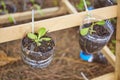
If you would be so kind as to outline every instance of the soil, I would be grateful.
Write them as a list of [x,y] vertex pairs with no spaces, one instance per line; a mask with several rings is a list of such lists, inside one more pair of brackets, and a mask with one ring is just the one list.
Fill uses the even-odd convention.
[[97,32],[93,32],[93,35],[97,35],[99,37],[104,37],[109,36],[110,33],[107,31],[108,30],[103,27],[105,26],[95,25],[94,24],[93,30]]
[[[42,41],[40,46],[37,46],[36,42],[30,39],[26,36],[25,36],[22,41],[23,47],[29,49],[27,50],[31,50],[31,46],[35,47],[34,48],[33,52],[34,50],[36,52],[40,52],[44,53],[49,51],[53,49],[55,45],[54,41],[53,40],[51,37],[52,40],[48,41],[43,41],[45,40]],[[42,37],[42,38],[46,37],[44,38],[51,38],[47,36],[43,36],[45,37]]]
[[[89,32],[86,36],[82,36],[80,33],[79,41],[81,48],[84,52],[89,53],[96,53],[102,49],[106,44],[107,42],[107,38],[106,40],[98,41],[95,40],[99,38],[100,39],[101,38],[102,39],[107,37],[111,34],[106,30],[108,29],[105,29],[105,26],[95,25],[94,24],[93,30],[94,30],[96,31],[92,34],[89,34]],[[89,27],[91,24],[92,23],[88,24],[85,24],[85,27]],[[93,39],[89,37],[89,35],[95,38],[97,38],[95,39]],[[84,29],[84,26],[83,27]]]

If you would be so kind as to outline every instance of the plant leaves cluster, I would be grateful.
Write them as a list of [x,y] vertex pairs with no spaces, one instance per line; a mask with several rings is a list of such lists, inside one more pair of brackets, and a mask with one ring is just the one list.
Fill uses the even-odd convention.
[[89,31],[90,35],[91,34],[96,31],[93,30],[94,25],[98,25],[103,26],[105,25],[105,21],[103,20],[104,21],[100,21],[93,23],[92,24],[90,27],[84,28],[80,30],[80,34],[83,36],[87,35]]
[[33,33],[29,33],[28,32],[27,37],[35,41],[38,46],[40,46],[42,41],[50,41],[52,39],[48,37],[42,37],[45,36],[47,31],[45,31],[47,30],[43,27],[39,29],[37,34]]

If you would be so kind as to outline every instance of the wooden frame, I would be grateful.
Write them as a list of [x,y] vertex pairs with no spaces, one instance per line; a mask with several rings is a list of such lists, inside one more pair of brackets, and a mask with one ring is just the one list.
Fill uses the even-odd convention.
[[[120,50],[120,37],[118,36],[119,34],[120,28],[118,27],[120,24],[120,19],[119,21],[120,16],[120,12],[118,9],[118,16],[117,13],[117,7],[120,8],[120,1],[118,1],[118,5],[114,6],[107,7],[103,8],[97,9],[90,11],[92,14],[97,15],[97,14],[101,15],[102,18],[103,16],[103,20],[106,19],[117,17],[118,17],[117,34],[116,39],[117,37],[116,58],[115,57],[107,46],[106,45],[102,51],[108,60],[115,68],[116,72],[115,70],[115,75],[114,77],[114,73],[107,74],[97,78],[91,79],[94,80],[102,80],[100,79],[107,80],[120,80],[120,68],[119,70],[120,64],[120,56],[119,52],[120,54],[119,48]],[[78,13],[74,7],[75,6],[72,6],[68,0],[62,0],[64,4],[69,12],[70,13],[74,13],[72,14],[63,16],[49,19],[44,20],[35,22],[35,31],[42,26],[46,27],[49,31],[49,32],[65,29],[73,27],[78,26],[82,23],[82,20],[86,14],[86,12],[82,12]],[[9,41],[20,39],[23,37],[26,32],[30,32],[31,30],[31,23],[28,23],[24,24],[12,26],[5,28],[0,28],[0,43],[3,43]]]
[[[39,15],[41,14],[37,11],[35,11],[35,18],[40,19],[47,18],[52,16],[56,16],[64,14],[68,13],[67,12],[67,11],[62,4],[60,7],[55,7],[43,9],[41,10],[43,13],[43,15]],[[17,23],[19,21],[30,20],[32,15],[31,11],[26,11],[24,12],[20,12],[3,15],[0,15],[0,24],[10,23],[8,18],[10,14],[12,16],[13,16]]]

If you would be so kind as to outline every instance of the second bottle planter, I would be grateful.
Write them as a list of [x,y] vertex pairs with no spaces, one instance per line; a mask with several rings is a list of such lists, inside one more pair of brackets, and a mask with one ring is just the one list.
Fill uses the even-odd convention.
[[[89,17],[88,15],[88,17],[84,19],[84,23],[80,28],[80,36],[79,40],[80,42],[80,46],[82,50],[81,54],[80,55],[81,58],[86,61],[91,62],[95,59],[95,55],[102,55],[100,52],[101,49],[107,44],[110,39],[112,34],[113,34],[113,30],[114,31],[111,23],[109,22],[111,21],[105,20],[107,21],[102,20],[104,21],[101,21],[93,17]],[[100,58],[100,56],[97,57]]]
[[53,58],[54,52],[55,43],[53,39],[50,37],[46,35],[46,29],[44,28],[40,28],[38,31],[38,33],[28,33],[22,40],[22,49],[23,53],[21,55],[22,58],[24,62],[25,62],[33,67],[38,68],[43,68],[48,66],[51,62]]

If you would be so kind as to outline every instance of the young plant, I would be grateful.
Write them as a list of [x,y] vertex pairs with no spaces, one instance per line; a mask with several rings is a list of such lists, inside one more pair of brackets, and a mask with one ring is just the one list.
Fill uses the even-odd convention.
[[84,28],[80,30],[80,34],[83,36],[87,35],[88,33],[92,34],[92,33],[97,31],[93,30],[93,29],[95,26],[96,25],[104,26],[105,25],[105,21],[103,20],[104,21],[93,22],[90,27]]
[[39,29],[37,34],[33,33],[29,33],[28,32],[27,37],[35,41],[38,47],[39,46],[40,46],[42,41],[50,41],[52,39],[47,37],[42,37],[45,36],[47,32],[45,28],[44,27]]
[[[78,9],[79,10],[83,11],[85,9],[83,0],[80,0],[79,4],[76,5],[76,6]],[[89,0],[86,0],[87,5],[90,6],[91,4]]]
[[30,0],[30,1],[33,5],[32,4],[32,8],[36,8],[37,10],[40,14],[41,15],[43,15],[43,12],[41,10],[41,6],[35,3],[35,0]]
[[[4,12],[5,14],[9,14],[8,9],[7,11],[7,7],[4,1],[1,1],[1,5],[3,8],[4,9],[0,9],[0,12]],[[10,22],[15,24],[16,22],[13,16],[11,15],[9,15],[8,18],[8,19]]]

